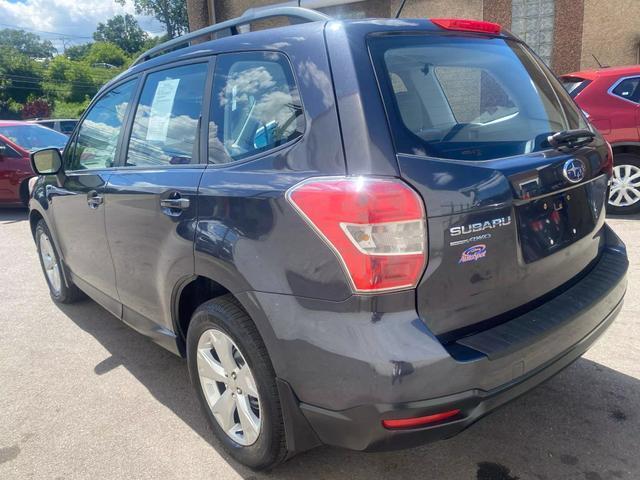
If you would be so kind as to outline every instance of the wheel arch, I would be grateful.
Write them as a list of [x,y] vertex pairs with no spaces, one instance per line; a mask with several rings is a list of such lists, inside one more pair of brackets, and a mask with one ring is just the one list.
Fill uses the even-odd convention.
[[35,241],[35,233],[37,225],[40,220],[42,220],[46,222],[43,215],[37,210],[30,210],[29,215],[29,220],[31,232],[34,239]]
[[229,295],[233,296],[247,313],[253,322],[264,341],[263,328],[250,313],[243,300],[243,297],[234,293],[235,290],[228,285],[220,282],[209,275],[200,274],[187,277],[175,287],[172,298],[172,319],[173,327],[179,352],[182,357],[186,356],[186,336],[193,313],[199,306],[208,301],[225,295]]
[[615,155],[619,153],[628,153],[640,156],[640,142],[621,142],[619,143],[615,143],[611,145],[614,155],[614,163],[615,161]]

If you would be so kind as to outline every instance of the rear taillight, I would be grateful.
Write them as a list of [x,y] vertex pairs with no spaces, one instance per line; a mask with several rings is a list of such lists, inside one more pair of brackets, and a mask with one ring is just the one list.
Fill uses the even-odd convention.
[[431,18],[430,21],[441,28],[449,30],[466,31],[483,33],[500,34],[502,26],[496,23],[476,20],[449,18]]
[[603,164],[603,169],[607,174],[610,178],[613,174],[613,168],[614,164],[613,157],[613,152],[611,144],[607,141],[606,140],[607,150],[607,156],[604,166]]
[[330,177],[309,179],[291,188],[286,196],[302,216],[319,234],[336,253],[345,268],[354,291],[364,293],[402,289],[415,287],[423,271],[426,261],[426,227],[423,203],[419,195],[401,180],[364,177]]

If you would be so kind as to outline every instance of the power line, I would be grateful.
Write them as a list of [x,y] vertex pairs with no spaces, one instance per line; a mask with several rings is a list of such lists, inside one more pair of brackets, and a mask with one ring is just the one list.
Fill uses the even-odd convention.
[[24,30],[33,32],[46,34],[53,35],[57,35],[62,37],[75,38],[89,39],[93,40],[93,37],[68,34],[57,32],[46,31],[34,29],[26,27],[16,27],[15,25],[0,23],[0,26],[4,26],[11,30]]
[[[42,79],[32,79],[34,80],[27,79],[11,78],[10,76],[0,75],[0,79],[6,79],[19,84],[30,84],[35,86],[30,88],[35,88],[36,85],[39,85],[44,82],[49,84],[59,84],[62,89],[67,85],[71,86],[86,87],[97,87],[100,82],[91,83],[87,82],[61,81]],[[13,86],[8,88],[12,88]]]

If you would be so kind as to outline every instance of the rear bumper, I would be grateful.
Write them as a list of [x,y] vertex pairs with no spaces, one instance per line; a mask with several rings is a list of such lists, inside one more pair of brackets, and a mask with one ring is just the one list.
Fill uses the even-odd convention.
[[[576,360],[598,339],[614,320],[622,306],[621,300],[612,312],[590,333],[566,352],[530,374],[490,391],[472,390],[440,398],[400,404],[387,404],[362,406],[339,412],[330,411],[301,403],[300,408],[320,440],[324,443],[356,450],[374,451],[407,448],[432,441],[448,438],[455,435],[498,407],[518,397],[556,374]],[[419,417],[452,410],[459,409],[461,413],[452,419],[427,427],[402,430],[387,430],[382,425],[382,419]]]
[[[627,255],[623,244],[606,225],[605,244],[601,255],[589,271],[574,285],[530,311],[496,327],[459,340],[455,345],[443,346],[416,315],[413,295],[401,294],[376,297],[354,297],[344,302],[325,302],[288,296],[253,293],[241,300],[255,320],[264,338],[282,387],[283,407],[285,418],[294,419],[295,426],[289,425],[287,441],[292,445],[312,445],[314,441],[356,450],[382,450],[406,447],[455,435],[489,412],[543,382],[577,359],[599,338],[620,311],[626,288]],[[408,430],[388,430],[381,425],[383,420],[427,416],[459,408],[459,415],[437,424]]]

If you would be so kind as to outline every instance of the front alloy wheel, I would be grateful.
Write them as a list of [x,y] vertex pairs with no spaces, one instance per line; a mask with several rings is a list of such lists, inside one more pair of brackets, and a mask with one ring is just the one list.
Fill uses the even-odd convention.
[[240,350],[230,337],[220,330],[214,329],[208,329],[201,335],[198,343],[197,364],[200,381],[205,397],[215,419],[223,430],[233,441],[242,446],[248,446],[254,444],[260,433],[261,426],[260,409],[260,398],[252,372]]
[[59,295],[62,287],[62,283],[59,264],[50,239],[46,232],[42,230],[39,233],[39,238],[38,240],[40,253],[43,269],[47,278],[52,293],[55,297]]

